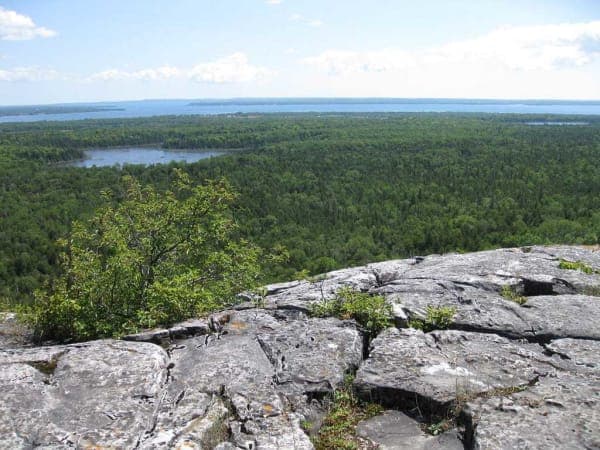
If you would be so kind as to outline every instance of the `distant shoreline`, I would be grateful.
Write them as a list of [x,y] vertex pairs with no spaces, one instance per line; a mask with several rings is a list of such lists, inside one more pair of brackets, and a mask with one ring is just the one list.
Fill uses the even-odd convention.
[[573,104],[600,105],[600,100],[558,100],[506,99],[478,99],[424,98],[380,98],[376,97],[372,98],[353,98],[343,97],[339,98],[315,97],[309,97],[305,98],[247,98],[215,100],[210,99],[204,100],[195,100],[188,103],[189,106],[238,105],[303,105],[326,104],[412,104],[483,105],[568,105]]
[[459,113],[553,115],[600,116],[600,100],[504,100],[482,99],[409,99],[387,98],[242,98],[244,99],[166,100],[151,100],[124,102],[54,105],[40,106],[0,107],[0,123],[83,120],[90,119],[128,119],[167,116],[179,116],[243,114],[294,114],[299,113],[314,114],[375,113]]
[[27,106],[0,106],[0,117],[13,116],[31,116],[43,114],[51,115],[56,114],[62,114],[85,113],[92,112],[115,111],[124,111],[124,108],[114,107],[109,107],[87,106],[83,103],[81,106],[71,105],[49,105],[41,106],[37,105]]

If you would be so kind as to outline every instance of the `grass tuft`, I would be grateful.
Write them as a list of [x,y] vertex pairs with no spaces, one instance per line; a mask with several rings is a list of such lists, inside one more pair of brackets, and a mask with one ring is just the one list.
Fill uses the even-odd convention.
[[501,292],[500,291],[501,296],[518,304],[522,306],[527,302],[527,297],[521,295],[514,289],[516,288],[506,285],[502,287]]
[[428,305],[426,309],[426,319],[411,319],[408,324],[412,328],[419,329],[425,332],[441,329],[447,329],[452,325],[454,317],[456,313],[456,308],[448,306],[437,306]]
[[322,426],[317,435],[312,439],[316,450],[329,450],[333,449],[348,450],[356,450],[363,447],[364,441],[359,438],[356,434],[356,426],[361,421],[373,417],[382,413],[383,409],[380,405],[369,403],[362,403],[356,398],[352,389],[352,385],[353,377],[350,376],[345,379],[344,385],[333,393],[332,400]]
[[587,264],[581,261],[570,261],[561,259],[559,263],[559,268],[567,270],[578,270],[584,273],[589,274],[600,274],[600,270],[596,270]]
[[327,300],[313,305],[310,311],[310,315],[314,317],[336,317],[342,319],[354,319],[363,327],[370,337],[374,337],[382,330],[393,325],[393,320],[392,309],[383,296],[374,296],[345,287],[339,290],[333,299]]

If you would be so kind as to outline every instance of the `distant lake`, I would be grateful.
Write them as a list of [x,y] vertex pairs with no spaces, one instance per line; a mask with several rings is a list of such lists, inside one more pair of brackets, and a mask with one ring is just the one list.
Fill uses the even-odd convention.
[[391,98],[260,98],[254,99],[192,100],[155,100],[32,106],[12,107],[0,107],[0,122],[62,121],[68,120],[130,118],[169,115],[204,115],[248,113],[353,113],[432,112],[544,114],[600,115],[600,101],[521,100],[465,99],[413,99]]
[[157,164],[165,164],[173,161],[191,163],[211,157],[223,155],[225,152],[221,150],[175,150],[163,149],[155,147],[121,147],[123,148],[100,149],[94,149],[86,150],[84,159],[71,162],[67,165],[78,167],[110,166],[132,164],[150,165]]

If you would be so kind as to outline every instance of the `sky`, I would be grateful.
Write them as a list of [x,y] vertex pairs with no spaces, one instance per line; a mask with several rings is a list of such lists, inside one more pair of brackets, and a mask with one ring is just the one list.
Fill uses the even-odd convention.
[[600,100],[600,0],[169,0],[0,0],[0,105],[12,105],[170,98],[304,97],[498,98],[507,99],[579,99]]

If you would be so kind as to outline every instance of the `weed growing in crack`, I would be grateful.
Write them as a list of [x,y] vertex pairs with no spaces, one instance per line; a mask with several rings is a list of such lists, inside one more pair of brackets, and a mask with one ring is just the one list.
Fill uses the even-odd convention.
[[519,294],[515,289],[516,288],[506,285],[502,287],[500,294],[501,296],[518,304],[522,306],[527,302],[527,298]]
[[596,270],[587,264],[581,261],[570,261],[561,259],[559,263],[559,268],[567,270],[578,270],[584,273],[589,274],[600,274],[600,270]]
[[348,376],[345,381],[342,387],[333,393],[327,414],[323,421],[323,425],[316,436],[312,440],[316,450],[327,450],[331,449],[350,450],[356,450],[362,447],[363,442],[356,434],[356,426],[361,421],[383,413],[383,408],[379,405],[371,403],[366,404],[361,402],[356,398],[352,389],[353,376]]
[[424,431],[434,436],[441,434],[449,430],[455,426],[452,420],[447,419],[443,419],[438,422],[428,425],[424,427]]
[[408,323],[409,327],[422,330],[422,331],[427,332],[439,329],[447,329],[452,325],[454,317],[457,311],[455,307],[445,306],[437,306],[428,305],[426,309],[426,319],[411,319]]
[[314,317],[337,317],[341,319],[354,319],[363,327],[370,337],[374,337],[382,330],[392,325],[393,321],[392,309],[383,296],[374,296],[345,287],[339,290],[333,299],[323,301],[312,306],[310,315]]
[[213,448],[220,443],[227,441],[230,437],[229,424],[225,418],[220,418],[209,428],[203,438],[203,448]]
[[255,308],[265,308],[266,298],[268,292],[267,288],[263,286],[252,290],[250,291],[252,295],[252,302]]
[[300,422],[300,426],[303,430],[304,431],[308,433],[311,431],[314,425],[313,422],[312,422],[308,420],[301,420]]

